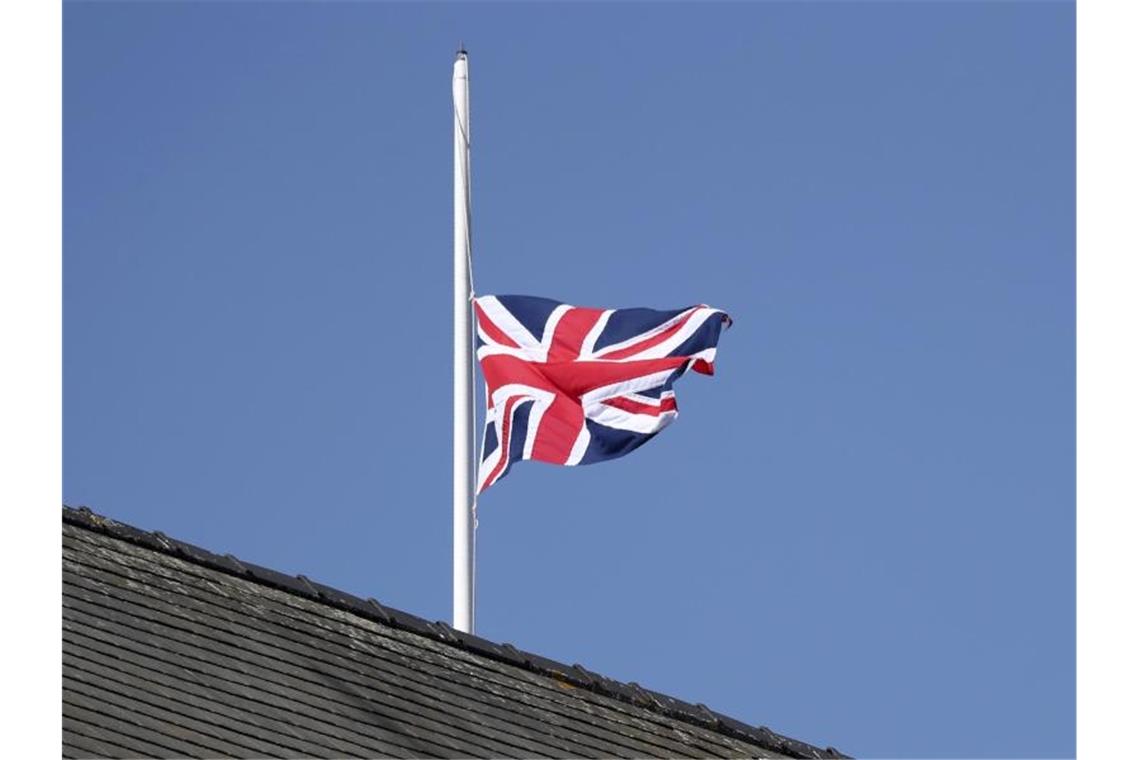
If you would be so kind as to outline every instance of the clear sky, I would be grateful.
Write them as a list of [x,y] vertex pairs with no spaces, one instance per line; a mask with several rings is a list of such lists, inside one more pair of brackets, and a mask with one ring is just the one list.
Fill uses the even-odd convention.
[[64,498],[120,520],[348,590],[434,620],[451,618],[451,65],[459,39],[471,51],[475,281],[480,293],[532,293],[586,306],[675,308],[702,301],[730,311],[736,324],[722,337],[715,378],[689,375],[676,385],[681,418],[650,444],[619,461],[575,469],[521,462],[480,501],[477,633],[684,698],[792,736],[862,756],[1070,756],[1074,754],[1074,4],[1065,2],[612,4],[68,3],[64,28]]

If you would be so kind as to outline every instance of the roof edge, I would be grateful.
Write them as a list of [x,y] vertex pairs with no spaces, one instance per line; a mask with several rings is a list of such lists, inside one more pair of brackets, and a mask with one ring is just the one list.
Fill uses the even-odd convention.
[[302,575],[292,576],[240,560],[230,554],[219,555],[191,544],[169,538],[159,531],[147,532],[96,513],[84,506],[74,508],[63,505],[63,522],[99,533],[221,572],[327,605],[384,625],[439,641],[477,655],[511,665],[642,708],[795,758],[849,758],[832,747],[822,748],[778,734],[763,726],[754,727],[713,710],[700,703],[692,704],[642,687],[635,682],[623,683],[590,671],[578,664],[569,665],[459,631],[443,621],[433,622],[384,605],[372,598],[365,599],[313,581]]

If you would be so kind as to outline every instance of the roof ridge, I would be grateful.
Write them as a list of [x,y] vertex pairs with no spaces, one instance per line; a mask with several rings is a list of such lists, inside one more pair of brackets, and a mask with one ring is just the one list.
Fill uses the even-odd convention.
[[384,605],[373,598],[365,599],[311,580],[304,575],[292,576],[240,560],[231,554],[219,555],[191,544],[170,538],[158,531],[148,532],[98,514],[83,505],[75,509],[63,504],[63,522],[97,532],[228,574],[349,612],[374,622],[439,641],[477,655],[515,666],[605,696],[775,751],[794,758],[848,758],[833,747],[822,748],[778,734],[763,726],[754,727],[710,709],[702,703],[693,704],[642,687],[635,682],[623,683],[590,671],[578,664],[569,665],[518,649],[510,644],[496,644],[486,639],[459,631],[443,621],[434,622]]

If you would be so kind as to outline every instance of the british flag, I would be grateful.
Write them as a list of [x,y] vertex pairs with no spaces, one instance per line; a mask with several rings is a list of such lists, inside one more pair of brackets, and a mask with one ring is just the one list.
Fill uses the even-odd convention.
[[689,369],[712,376],[716,347],[722,328],[732,323],[726,312],[703,305],[668,312],[643,308],[607,309],[576,307],[548,299],[528,296],[483,296],[473,300],[477,323],[477,354],[486,383],[488,411],[477,489],[480,493],[505,475],[513,462],[529,459],[561,465],[587,464],[619,457],[643,445],[676,418],[678,412],[672,384]]

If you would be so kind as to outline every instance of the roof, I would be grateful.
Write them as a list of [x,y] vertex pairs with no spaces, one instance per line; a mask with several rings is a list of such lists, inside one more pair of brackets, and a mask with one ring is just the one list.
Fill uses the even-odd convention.
[[380,756],[411,757],[844,757],[833,749],[821,749],[642,688],[454,630],[298,576],[293,577],[110,520],[85,509],[63,508],[63,756],[316,757]]

